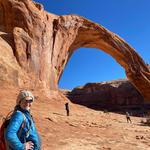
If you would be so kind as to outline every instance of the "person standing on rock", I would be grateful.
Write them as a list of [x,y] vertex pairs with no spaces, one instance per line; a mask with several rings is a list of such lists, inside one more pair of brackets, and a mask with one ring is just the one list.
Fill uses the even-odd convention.
[[70,113],[69,107],[69,103],[67,103],[69,102],[65,103],[65,108],[67,116],[69,116],[69,111]]
[[34,97],[32,93],[30,91],[26,90],[21,90],[17,98],[16,104],[15,108],[5,132],[5,139],[7,147],[7,150],[41,150],[41,142],[35,126],[34,122],[30,113],[30,110],[32,105],[34,101]]
[[129,122],[132,123],[131,118],[130,120],[130,116],[128,112],[126,112],[126,116],[127,122],[128,124]]

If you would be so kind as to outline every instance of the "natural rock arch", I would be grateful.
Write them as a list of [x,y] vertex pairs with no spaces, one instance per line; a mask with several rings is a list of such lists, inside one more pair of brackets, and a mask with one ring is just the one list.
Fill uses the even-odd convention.
[[[109,31],[103,27],[78,15],[74,15],[58,16],[44,11],[43,6],[34,2],[31,0],[24,0],[20,1],[12,0],[0,0],[0,7],[2,14],[0,17],[0,28],[6,35],[4,41],[0,40],[4,43],[6,38],[8,39],[8,32],[9,34],[9,38],[13,39],[12,53],[7,53],[8,57],[10,57],[16,67],[12,67],[10,72],[10,66],[5,64],[9,62],[0,61],[1,65],[5,68],[5,74],[1,75],[1,77],[5,77],[5,81],[9,80],[9,83],[13,82],[17,86],[26,87],[24,86],[30,87],[47,88],[53,90],[57,90],[58,86],[57,85],[66,64],[73,52],[77,49],[81,47],[88,47],[97,48],[105,52],[113,57],[125,70],[126,74],[128,78],[131,82],[141,93],[146,99],[150,100],[150,71],[140,56],[136,53],[134,49],[128,45],[125,41],[115,34]],[[13,78],[9,79],[7,77],[12,71],[16,71],[18,82],[14,82]],[[6,54],[4,52],[0,59],[1,61]],[[1,80],[0,83],[2,84],[5,82]]]
[[[62,25],[63,24],[67,26],[66,32],[65,32],[68,36],[69,34],[69,30],[78,30],[74,33],[77,33],[74,40],[66,52],[68,54],[66,57],[65,61],[67,62],[71,55],[77,48],[82,47],[86,47],[97,48],[104,51],[105,52],[113,57],[125,70],[126,74],[128,78],[139,91],[145,96],[145,91],[149,91],[149,83],[147,88],[144,83],[148,83],[150,78],[150,74],[149,70],[147,66],[142,59],[135,51],[132,47],[131,47],[123,40],[120,37],[113,33],[109,31],[103,27],[88,20],[79,16],[72,15],[70,16],[64,16],[62,20],[60,17],[60,21]],[[61,71],[60,69],[60,75],[58,75],[59,78],[64,68],[63,67]],[[71,17],[70,22],[69,21],[68,17]],[[63,65],[63,60],[61,64],[60,62],[59,64]],[[58,64],[58,68],[60,68],[59,66]],[[69,40],[69,35],[68,38]]]

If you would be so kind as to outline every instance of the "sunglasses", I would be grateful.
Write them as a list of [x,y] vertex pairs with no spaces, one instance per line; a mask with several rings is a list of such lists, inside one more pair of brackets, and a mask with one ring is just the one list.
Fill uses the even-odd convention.
[[32,103],[33,101],[33,99],[29,99],[25,101],[27,102],[25,103]]

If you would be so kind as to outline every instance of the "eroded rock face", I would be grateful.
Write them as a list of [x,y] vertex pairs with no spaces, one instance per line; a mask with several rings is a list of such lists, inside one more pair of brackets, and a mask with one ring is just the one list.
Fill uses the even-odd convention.
[[145,101],[143,97],[130,82],[126,79],[119,79],[117,80],[104,82],[94,83],[89,83],[83,86],[80,86],[75,88],[71,91],[62,91],[71,101],[78,104],[85,105],[85,106],[97,109],[117,110],[134,109],[145,109],[145,107],[149,107],[150,105]]
[[1,45],[6,45],[0,49],[3,49],[4,53],[1,52],[0,61],[1,71],[0,80],[0,84],[3,85],[7,83],[14,86],[34,88],[42,88],[54,90],[57,90],[58,86],[58,82],[63,72],[65,66],[67,62],[75,50],[81,47],[88,47],[97,48],[107,53],[113,57],[125,70],[126,74],[128,78],[131,82],[140,92],[146,99],[150,100],[150,71],[140,56],[136,53],[134,49],[118,36],[99,25],[82,17],[75,15],[58,16],[44,11],[43,6],[30,0],[0,0],[0,30],[6,35],[4,36],[0,35],[1,39]]

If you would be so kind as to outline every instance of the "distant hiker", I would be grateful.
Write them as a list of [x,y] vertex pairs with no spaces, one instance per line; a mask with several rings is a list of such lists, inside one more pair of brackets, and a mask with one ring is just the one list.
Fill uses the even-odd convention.
[[17,98],[16,105],[13,112],[11,116],[11,118],[5,132],[4,132],[7,150],[40,150],[41,148],[41,143],[39,137],[39,136],[35,127],[35,125],[30,113],[30,110],[32,105],[34,101],[34,97],[31,92],[26,90],[21,90]]
[[130,120],[130,116],[128,112],[126,112],[126,116],[127,122],[128,124],[129,122],[132,123],[131,118]]
[[67,103],[69,102],[65,103],[65,107],[67,116],[69,116],[69,103]]

